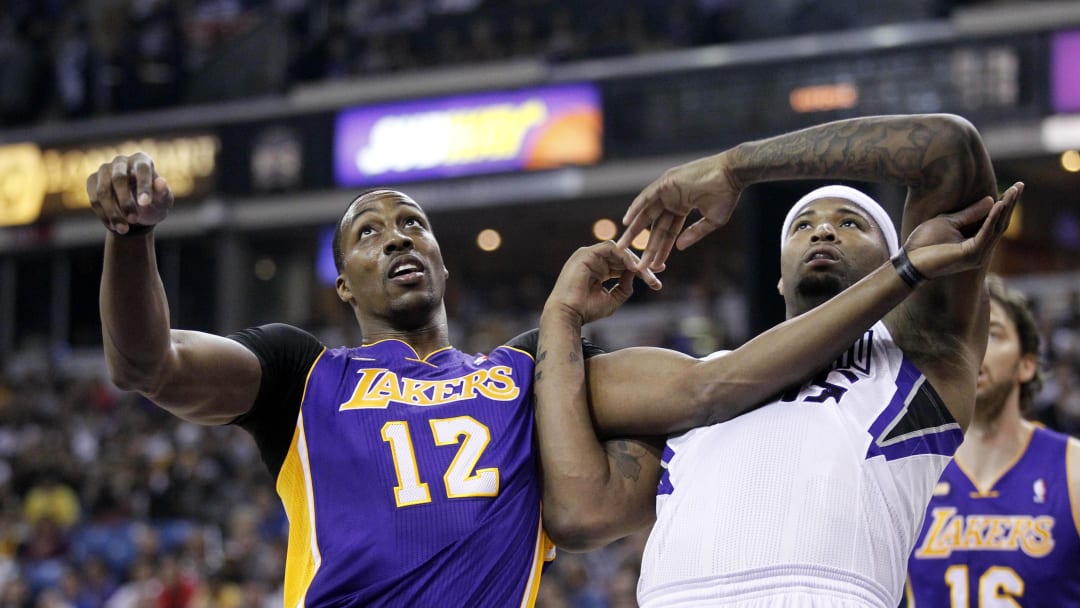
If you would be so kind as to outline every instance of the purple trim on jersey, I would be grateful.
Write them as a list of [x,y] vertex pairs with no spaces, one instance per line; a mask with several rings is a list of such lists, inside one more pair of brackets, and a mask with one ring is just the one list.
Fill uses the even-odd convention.
[[[923,418],[921,423],[907,432],[890,438],[890,433],[909,416],[917,416],[928,412],[914,412],[909,408],[915,401],[921,391],[933,391],[924,376],[907,357],[903,357],[896,379],[896,389],[888,405],[873,423],[868,431],[873,438],[865,456],[866,460],[880,455],[890,461],[916,455],[931,454],[952,456],[963,440],[963,433],[959,426],[945,410],[944,415]],[[932,392],[932,400],[939,403],[939,398]],[[921,407],[937,407],[927,404],[920,404]],[[925,426],[930,420],[933,426]]]
[[661,464],[663,471],[658,484],[657,495],[670,495],[674,489],[670,479],[670,475],[668,466],[675,453],[673,449],[666,443],[661,458]]

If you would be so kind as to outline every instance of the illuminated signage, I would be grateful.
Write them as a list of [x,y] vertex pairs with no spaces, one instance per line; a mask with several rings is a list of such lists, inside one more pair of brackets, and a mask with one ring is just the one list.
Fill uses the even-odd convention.
[[1080,112],[1080,30],[1055,33],[1053,38],[1051,56],[1051,88],[1052,104],[1054,112]]
[[593,85],[578,84],[496,93],[464,96],[346,110],[338,115],[335,130],[335,177],[340,186],[349,186],[452,177],[464,175],[551,168],[571,164],[592,164],[600,159],[602,127],[599,92]]
[[790,108],[799,113],[831,111],[854,108],[858,101],[858,90],[856,86],[850,83],[838,83],[798,87],[792,90],[789,96]]
[[87,176],[98,170],[99,166],[119,155],[129,155],[141,150],[152,157],[159,174],[164,175],[177,199],[204,194],[209,190],[209,180],[214,174],[219,141],[213,135],[168,138],[150,138],[89,147],[40,149],[37,145],[28,143],[0,146],[0,226],[29,224],[42,217],[66,210],[90,207],[86,187]]

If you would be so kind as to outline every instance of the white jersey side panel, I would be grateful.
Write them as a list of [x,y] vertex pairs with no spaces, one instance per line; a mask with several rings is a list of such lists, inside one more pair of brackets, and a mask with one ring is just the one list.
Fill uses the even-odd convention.
[[763,407],[724,423],[696,429],[670,439],[665,450],[666,471],[658,489],[657,519],[645,549],[638,591],[641,606],[754,605],[816,605],[797,601],[797,597],[824,598],[827,606],[849,603],[893,608],[900,600],[908,558],[935,482],[962,439],[961,431],[923,377],[893,343],[885,325],[879,322],[827,371]]

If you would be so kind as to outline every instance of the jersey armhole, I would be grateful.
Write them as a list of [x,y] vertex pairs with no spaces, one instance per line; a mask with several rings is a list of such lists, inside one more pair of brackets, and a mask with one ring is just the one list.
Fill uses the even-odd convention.
[[1080,539],[1080,440],[1069,436],[1066,442],[1066,460],[1065,465],[1068,500],[1074,525],[1074,530]]

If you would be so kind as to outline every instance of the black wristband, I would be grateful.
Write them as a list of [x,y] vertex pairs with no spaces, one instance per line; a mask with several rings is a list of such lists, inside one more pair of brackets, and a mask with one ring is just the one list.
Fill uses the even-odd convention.
[[905,250],[901,248],[898,254],[893,257],[891,261],[901,279],[910,287],[914,289],[928,280],[912,263]]
[[126,233],[120,233],[114,230],[112,232],[117,236],[121,237],[143,235],[153,230],[155,225],[133,224],[128,224],[128,229]]

